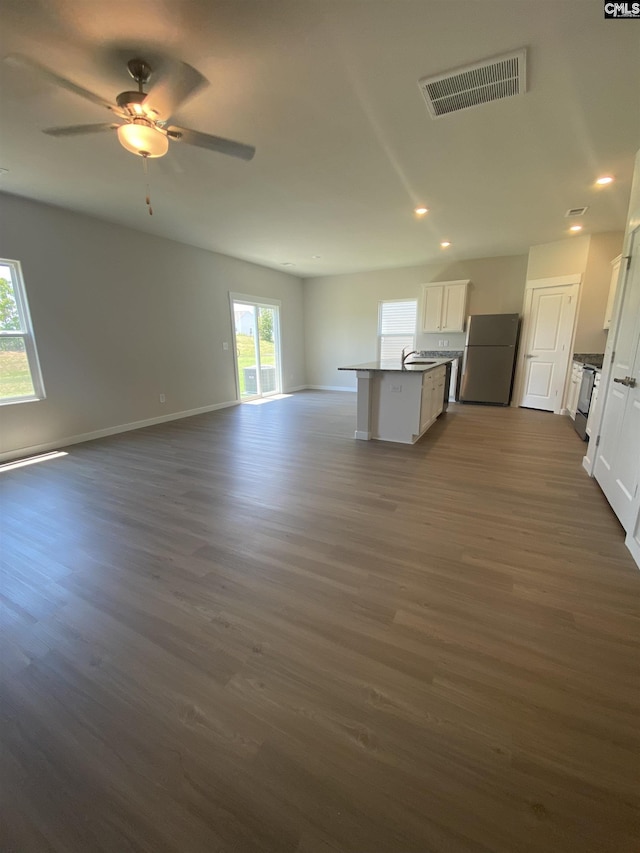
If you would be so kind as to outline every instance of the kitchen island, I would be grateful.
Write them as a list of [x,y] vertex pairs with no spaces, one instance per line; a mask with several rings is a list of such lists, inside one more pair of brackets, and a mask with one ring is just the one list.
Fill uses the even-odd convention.
[[338,369],[356,371],[357,379],[357,413],[355,438],[363,440],[379,440],[413,444],[418,441],[447,407],[452,358],[440,358],[406,363],[402,366],[396,362],[380,361],[342,367]]

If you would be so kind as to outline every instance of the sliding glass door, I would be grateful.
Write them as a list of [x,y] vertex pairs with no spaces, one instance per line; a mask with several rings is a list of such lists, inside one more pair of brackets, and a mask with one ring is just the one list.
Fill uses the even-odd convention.
[[235,347],[239,397],[241,401],[249,400],[281,393],[280,345],[279,324],[279,304],[259,301],[246,297],[241,298],[232,295],[232,308],[234,325]]

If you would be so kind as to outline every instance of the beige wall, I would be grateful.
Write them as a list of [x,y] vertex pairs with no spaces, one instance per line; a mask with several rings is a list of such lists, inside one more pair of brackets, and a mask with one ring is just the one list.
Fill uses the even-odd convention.
[[570,238],[550,243],[531,246],[529,252],[527,268],[527,280],[570,275],[576,273],[582,274],[586,270],[590,239],[589,235],[570,237]]
[[528,260],[527,280],[568,275],[578,273],[582,278],[579,314],[577,320],[574,351],[582,353],[604,353],[608,333],[602,330],[611,276],[611,260],[622,252],[623,232],[608,232],[599,234],[571,237],[563,240],[531,247]]
[[[0,256],[22,262],[47,394],[46,401],[1,407],[0,453],[64,441],[75,436],[186,411],[228,403],[236,398],[228,291],[281,299],[284,389],[302,386],[355,387],[355,374],[338,372],[337,367],[376,358],[378,302],[385,299],[419,297],[421,283],[471,279],[468,313],[519,312],[522,308],[525,279],[582,273],[583,287],[575,350],[602,353],[606,339],[602,326],[610,276],[610,260],[621,251],[621,232],[574,238],[531,248],[529,255],[479,259],[302,280],[290,275],[21,198],[0,194]],[[418,348],[437,350],[439,335],[418,335]],[[465,335],[449,335],[447,349],[462,349]],[[159,404],[159,393],[166,393],[167,403]]]
[[[307,380],[311,386],[355,388],[355,374],[337,371],[338,366],[365,362],[376,358],[377,340],[378,303],[383,299],[419,298],[421,283],[465,279],[471,280],[468,313],[516,313],[522,311],[527,255],[450,262],[397,269],[316,278],[305,280],[305,325]],[[438,349],[438,335],[422,334],[417,337],[417,347],[424,349]],[[448,349],[463,349],[465,334],[448,334]]]
[[607,341],[608,332],[602,330],[612,273],[611,261],[621,253],[624,236],[623,232],[609,232],[591,235],[587,264],[584,274],[574,351],[584,353],[604,353]]
[[[0,194],[0,257],[21,260],[47,395],[44,401],[6,406],[1,408],[0,452],[57,442],[78,435],[184,411],[226,403],[236,399],[229,291],[280,299],[283,354],[283,378],[285,389],[305,385],[302,281],[290,275],[13,196]],[[166,393],[166,404],[159,404],[159,393]]]

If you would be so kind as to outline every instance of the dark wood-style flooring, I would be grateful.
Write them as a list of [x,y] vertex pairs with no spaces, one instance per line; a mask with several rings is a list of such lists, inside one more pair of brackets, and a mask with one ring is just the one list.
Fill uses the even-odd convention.
[[279,401],[238,407],[71,447],[68,456],[1,474],[3,575],[0,599],[3,677],[0,699],[2,824],[0,848],[10,853],[337,853],[636,853],[640,848],[640,574],[623,544],[622,531],[599,490],[580,468],[584,448],[567,419],[527,410],[453,406],[416,447],[354,441],[355,395],[306,391]]

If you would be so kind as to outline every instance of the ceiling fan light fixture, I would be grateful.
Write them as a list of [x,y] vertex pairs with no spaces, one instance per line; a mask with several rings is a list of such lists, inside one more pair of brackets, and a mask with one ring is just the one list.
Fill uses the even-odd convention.
[[134,119],[132,122],[118,126],[117,133],[120,144],[131,153],[144,157],[155,158],[164,156],[168,152],[169,142],[167,136],[152,124],[144,119]]

